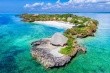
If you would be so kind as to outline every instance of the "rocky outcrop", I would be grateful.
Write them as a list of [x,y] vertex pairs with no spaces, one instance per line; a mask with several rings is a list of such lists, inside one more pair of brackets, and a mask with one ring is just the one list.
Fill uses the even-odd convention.
[[32,47],[31,53],[34,58],[38,60],[36,61],[39,61],[44,67],[48,68],[60,66],[63,66],[68,63],[75,54],[80,50],[81,50],[81,49],[77,44],[76,49],[75,48],[71,56],[65,56],[65,55],[61,57],[56,57],[51,54],[47,48],[38,48],[37,46],[41,44],[45,44],[47,40],[38,40],[40,41],[36,41],[32,43],[33,49]]
[[52,67],[58,66],[62,66],[69,62],[71,58],[72,57],[67,56],[59,57],[55,57],[46,50],[44,49],[46,48],[39,48],[33,47],[32,51],[31,52],[33,57],[35,58],[43,65],[47,68]]

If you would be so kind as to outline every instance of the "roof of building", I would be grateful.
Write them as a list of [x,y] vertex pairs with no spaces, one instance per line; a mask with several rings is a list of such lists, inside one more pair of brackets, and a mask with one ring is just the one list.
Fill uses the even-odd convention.
[[67,43],[68,38],[63,35],[64,34],[59,33],[55,33],[52,37],[51,40],[51,44],[55,45],[59,45],[62,46]]

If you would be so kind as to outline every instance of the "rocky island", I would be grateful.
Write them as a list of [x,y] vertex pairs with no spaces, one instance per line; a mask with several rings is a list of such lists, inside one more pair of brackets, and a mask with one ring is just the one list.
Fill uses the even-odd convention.
[[[23,19],[23,21],[30,22],[48,22],[53,21],[65,23],[64,27],[65,26],[69,26],[70,27],[66,27],[66,31],[62,34],[60,33],[56,33],[50,38],[46,38],[32,42],[32,47],[31,52],[32,56],[44,66],[47,68],[55,67],[59,66],[63,66],[68,63],[71,59],[73,57],[79,52],[77,51],[81,51],[86,52],[86,49],[78,44],[76,39],[79,38],[84,38],[89,36],[93,36],[96,31],[97,27],[98,21],[87,17],[74,15],[72,14],[22,14],[21,16]],[[57,24],[55,25],[59,25],[61,24]],[[70,25],[65,25],[68,24]]]

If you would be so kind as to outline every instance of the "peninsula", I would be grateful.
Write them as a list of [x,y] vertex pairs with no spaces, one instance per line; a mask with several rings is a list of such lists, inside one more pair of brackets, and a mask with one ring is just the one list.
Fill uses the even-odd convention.
[[86,52],[86,49],[78,44],[76,39],[79,38],[84,38],[89,36],[93,36],[96,31],[97,27],[98,21],[87,17],[74,15],[72,14],[23,14],[22,13],[21,18],[23,18],[23,21],[30,22],[32,22],[46,25],[55,27],[59,27],[60,29],[60,27],[66,29],[64,33],[63,34],[59,33],[55,33],[51,38],[46,38],[33,42],[32,43],[32,47],[31,52],[32,56],[44,66],[47,68],[49,68],[59,66],[63,66],[68,63],[71,59],[73,57],[79,52],[77,51],[81,51]]

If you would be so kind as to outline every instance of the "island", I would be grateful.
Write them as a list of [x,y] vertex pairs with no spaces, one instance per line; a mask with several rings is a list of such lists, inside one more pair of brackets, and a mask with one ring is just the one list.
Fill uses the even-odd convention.
[[71,14],[23,14],[19,16],[21,17],[23,21],[28,22],[32,22],[42,24],[48,24],[53,26],[62,27],[65,29],[66,29],[64,33],[63,34],[58,32],[54,34],[51,38],[46,38],[42,39],[32,42],[32,47],[31,52],[32,56],[37,60],[35,61],[39,61],[44,67],[48,68],[64,66],[66,64],[70,62],[73,57],[75,57],[78,52],[81,51],[85,53],[86,52],[86,48],[85,48],[79,44],[77,42],[77,38],[85,38],[89,36],[94,36],[94,32],[95,33],[97,29],[98,21],[90,18],[89,17],[79,16]]

